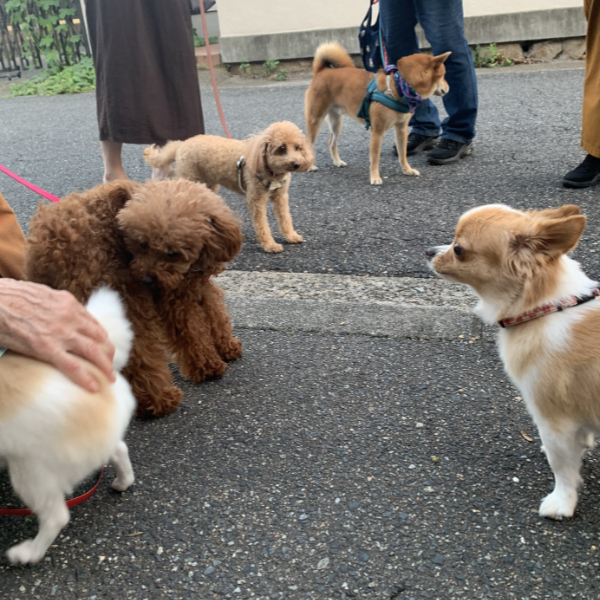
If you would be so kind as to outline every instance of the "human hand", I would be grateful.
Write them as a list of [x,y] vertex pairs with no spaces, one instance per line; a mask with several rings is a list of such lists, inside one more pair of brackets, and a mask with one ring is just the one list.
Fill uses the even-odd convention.
[[0,278],[0,345],[19,353],[53,365],[76,384],[92,393],[98,391],[99,383],[78,357],[85,359],[96,366],[112,381],[116,380],[113,370],[114,347],[109,340],[105,330],[73,295],[65,291],[56,291],[46,286],[29,282]]

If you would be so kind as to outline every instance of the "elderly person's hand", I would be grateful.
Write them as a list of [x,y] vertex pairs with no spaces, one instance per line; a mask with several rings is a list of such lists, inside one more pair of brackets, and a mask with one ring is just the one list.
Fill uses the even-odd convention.
[[113,366],[114,348],[110,342],[104,329],[85,308],[68,292],[54,290],[46,286],[29,282],[0,278],[0,346],[53,365],[76,384],[91,392],[98,392],[99,384],[93,375],[77,357],[85,359],[99,368],[111,381],[115,381]]

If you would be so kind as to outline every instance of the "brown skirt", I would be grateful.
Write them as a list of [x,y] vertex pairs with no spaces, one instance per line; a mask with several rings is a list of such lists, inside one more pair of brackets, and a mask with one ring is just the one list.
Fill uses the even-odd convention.
[[204,127],[193,39],[189,0],[85,0],[90,44],[96,71],[96,94],[100,140],[139,144],[163,144],[169,140],[182,140],[204,132]]

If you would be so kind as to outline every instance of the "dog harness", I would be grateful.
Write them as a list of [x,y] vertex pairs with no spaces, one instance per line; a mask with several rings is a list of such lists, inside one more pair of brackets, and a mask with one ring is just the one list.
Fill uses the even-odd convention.
[[[406,81],[399,72],[396,66],[390,65],[385,67],[387,88],[384,93],[380,91],[377,84],[376,75],[370,82],[366,93],[357,116],[366,121],[365,128],[370,129],[370,117],[369,112],[371,102],[376,101],[400,113],[413,113],[424,100]],[[391,77],[395,81],[397,94],[400,96],[400,100],[394,97],[390,83]]]
[[[260,183],[264,186],[267,191],[271,194],[278,189],[283,188],[286,182],[286,177],[281,180],[274,181],[267,178],[263,179],[256,175],[256,176]],[[244,156],[241,156],[236,163],[237,170],[238,174],[238,184],[241,190],[246,194],[246,190],[243,184],[243,168],[245,164]],[[267,167],[268,171],[273,175],[274,175],[272,171]],[[266,155],[266,149],[265,152]]]
[[533,309],[516,317],[503,319],[497,322],[500,327],[505,328],[520,324],[556,312],[560,312],[564,309],[580,305],[595,299],[600,296],[600,288],[593,288],[591,295],[580,297],[570,296],[560,301],[547,303]]

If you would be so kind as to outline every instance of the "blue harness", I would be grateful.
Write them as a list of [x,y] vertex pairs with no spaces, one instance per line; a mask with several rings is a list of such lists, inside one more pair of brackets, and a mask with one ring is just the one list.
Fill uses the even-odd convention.
[[[371,102],[375,101],[380,103],[395,111],[402,113],[413,113],[423,100],[420,96],[402,77],[395,66],[391,65],[385,68],[387,75],[388,89],[384,92],[380,92],[375,76],[369,84],[359,111],[357,117],[366,120],[365,128],[369,129],[371,125],[369,112]],[[400,101],[393,96],[389,84],[390,73],[393,73],[393,77],[396,84],[396,89],[400,97]]]

